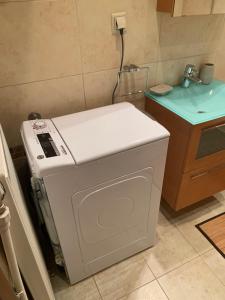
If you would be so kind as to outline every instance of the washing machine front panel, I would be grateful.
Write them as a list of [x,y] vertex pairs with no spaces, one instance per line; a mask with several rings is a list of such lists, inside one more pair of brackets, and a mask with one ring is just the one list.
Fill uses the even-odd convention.
[[90,265],[92,261],[105,259],[107,255],[111,256],[114,253],[119,252],[124,248],[131,248],[135,244],[150,238],[149,233],[150,196],[151,195],[152,177],[153,171],[151,167],[146,169],[120,178],[118,179],[75,194],[72,199],[75,221],[77,229],[82,258],[86,265]]
[[[165,139],[123,152],[88,163],[73,167],[61,172],[47,176],[43,178],[46,189],[65,262],[66,268],[71,285],[105,268],[153,245],[155,236],[155,230],[157,222],[161,191],[168,139]],[[129,182],[135,183],[134,177],[144,177],[150,182],[146,187],[150,189],[149,202],[149,222],[147,228],[147,234],[143,237],[146,231],[145,223],[141,221],[140,227],[129,227],[126,231],[123,226],[123,233],[116,235],[111,239],[100,241],[93,238],[82,224],[82,235],[80,229],[81,225],[78,221],[87,209],[85,204],[81,209],[80,204],[84,198],[88,198],[87,204],[90,201],[92,193],[107,186],[111,186],[116,183],[125,179]],[[101,216],[101,220],[105,225],[113,225],[113,218],[108,219],[109,212],[105,211]],[[125,198],[126,207],[131,210],[131,202]],[[122,226],[124,223],[121,216],[122,212],[117,212]],[[110,251],[110,249],[115,249],[112,244],[116,244],[119,251]],[[137,179],[137,186],[143,186]],[[135,236],[137,241],[129,245],[129,241],[135,241]],[[134,219],[130,218],[130,223],[134,224]],[[86,216],[89,222],[90,216]],[[106,233],[102,229],[101,234]],[[102,250],[100,246],[103,242]]]

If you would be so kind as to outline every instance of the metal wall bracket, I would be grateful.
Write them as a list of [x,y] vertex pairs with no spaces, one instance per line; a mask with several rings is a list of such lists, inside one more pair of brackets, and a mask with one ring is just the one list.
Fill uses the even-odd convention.
[[146,72],[145,84],[145,88],[141,90],[136,90],[128,91],[128,92],[118,96],[120,97],[124,97],[132,95],[135,95],[140,93],[144,93],[148,88],[149,75],[150,71],[150,67],[140,67],[136,65],[132,64],[130,65],[126,65],[124,66],[122,71],[119,71],[117,77],[117,83],[119,88],[121,83],[121,78],[123,74],[131,74],[135,72],[139,72],[143,70],[147,71]]

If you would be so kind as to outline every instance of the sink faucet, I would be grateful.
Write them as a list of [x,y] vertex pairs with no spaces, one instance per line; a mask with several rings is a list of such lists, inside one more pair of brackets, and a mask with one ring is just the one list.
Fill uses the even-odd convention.
[[197,71],[196,66],[191,64],[187,64],[189,65],[186,65],[184,73],[183,78],[181,85],[182,87],[187,88],[189,87],[191,82],[194,82],[199,84],[202,83],[201,79],[197,77],[198,72]]

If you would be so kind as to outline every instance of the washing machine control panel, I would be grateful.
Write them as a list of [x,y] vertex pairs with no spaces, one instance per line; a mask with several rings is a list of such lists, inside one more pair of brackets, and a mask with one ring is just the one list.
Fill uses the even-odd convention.
[[27,155],[31,168],[34,169],[35,174],[40,173],[52,172],[52,170],[74,164],[74,160],[71,155],[70,152],[64,142],[57,130],[52,121],[48,119],[43,119],[39,120],[31,120],[23,122],[21,130],[22,137]]
[[43,120],[37,120],[39,121],[35,121],[33,124],[33,129],[36,129],[37,130],[46,128],[47,126],[46,122]]
[[46,158],[51,157],[57,156],[61,154],[60,153],[55,144],[50,134],[50,133],[46,132],[48,133],[41,133],[37,134],[37,137],[42,148],[46,157]]

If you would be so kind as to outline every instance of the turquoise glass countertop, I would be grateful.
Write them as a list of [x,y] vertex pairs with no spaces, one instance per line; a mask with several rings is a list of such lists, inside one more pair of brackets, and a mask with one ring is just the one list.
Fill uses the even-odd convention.
[[197,84],[195,83],[191,84],[189,88],[183,88],[180,86],[175,86],[172,92],[167,95],[163,96],[156,96],[150,92],[146,92],[145,95],[150,98],[154,100],[161,105],[175,113],[190,123],[194,125],[212,120],[218,118],[225,116],[225,82],[216,80],[209,85]]

